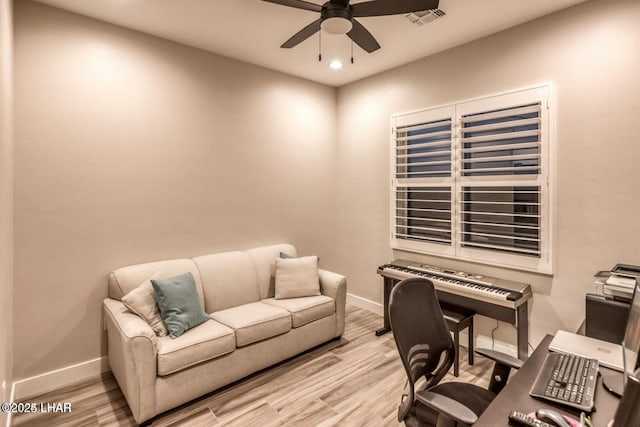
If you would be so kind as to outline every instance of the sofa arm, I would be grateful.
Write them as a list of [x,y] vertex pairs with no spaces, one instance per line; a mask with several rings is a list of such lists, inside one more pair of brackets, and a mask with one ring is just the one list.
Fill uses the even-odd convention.
[[321,288],[321,293],[334,299],[336,306],[337,327],[336,336],[340,336],[343,334],[345,326],[345,309],[346,303],[347,281],[345,276],[325,270],[319,269],[320,282]]
[[156,365],[157,355],[157,338],[153,330],[144,320],[127,310],[123,303],[113,299],[108,298],[104,300],[105,325],[108,336],[108,358],[110,367],[128,403],[136,422],[140,423],[156,415],[155,410],[156,381],[157,369]]

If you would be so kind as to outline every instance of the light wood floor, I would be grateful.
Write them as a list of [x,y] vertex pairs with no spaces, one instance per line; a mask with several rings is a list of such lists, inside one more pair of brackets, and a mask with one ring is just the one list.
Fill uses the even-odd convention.
[[[341,339],[333,341],[158,416],[150,422],[155,426],[397,426],[396,410],[405,381],[405,376],[391,333],[377,338],[373,332],[382,325],[382,317],[352,306],[347,306],[346,331]],[[21,415],[14,417],[13,426],[124,426],[135,425],[125,400],[113,376],[107,373],[99,378],[23,400],[31,402],[69,402],[73,405],[71,414],[51,414]],[[467,353],[463,348],[459,381],[472,382],[486,388],[492,365],[490,361],[477,356],[474,366],[467,365]],[[457,380],[450,373],[444,381]]]

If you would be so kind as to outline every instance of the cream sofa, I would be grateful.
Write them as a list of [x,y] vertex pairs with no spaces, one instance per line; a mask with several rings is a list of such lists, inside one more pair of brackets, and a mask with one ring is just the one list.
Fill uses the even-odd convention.
[[[136,422],[141,423],[161,413],[343,334],[345,321],[346,277],[319,269],[321,296],[275,300],[273,271],[276,258],[283,252],[293,256],[297,255],[294,247],[286,243],[242,251],[213,254],[192,259],[177,259],[125,267],[113,271],[109,278],[109,298],[104,300],[105,321],[108,334],[108,358],[110,367],[130,407]],[[150,278],[167,278],[191,271],[195,280],[199,299],[211,319],[186,332],[178,338],[159,337],[143,319],[129,311],[120,300],[125,295]]]

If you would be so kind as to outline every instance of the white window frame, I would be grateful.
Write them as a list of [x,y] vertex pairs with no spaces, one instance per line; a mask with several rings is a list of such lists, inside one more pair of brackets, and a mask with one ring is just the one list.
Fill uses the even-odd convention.
[[[552,153],[554,130],[554,121],[550,112],[554,110],[552,100],[552,87],[550,83],[536,86],[426,109],[391,116],[390,169],[391,180],[390,197],[390,246],[395,249],[444,257],[552,275],[552,223],[553,215],[551,203],[552,197]],[[503,177],[489,176],[463,176],[462,170],[461,141],[461,118],[465,115],[530,103],[540,102],[540,173],[536,175],[512,175]],[[540,188],[540,257],[535,257],[462,246],[461,228],[461,189],[474,186],[536,186]],[[452,119],[452,154],[451,177],[396,179],[396,128],[443,118],[448,114]],[[452,194],[451,219],[451,245],[417,241],[396,237],[396,189],[409,186],[413,187],[427,187],[450,186]]]

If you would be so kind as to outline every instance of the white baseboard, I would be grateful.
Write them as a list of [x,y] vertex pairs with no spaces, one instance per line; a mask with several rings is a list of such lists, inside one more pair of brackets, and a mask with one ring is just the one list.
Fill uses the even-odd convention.
[[28,397],[58,389],[65,386],[98,376],[109,370],[107,357],[105,356],[48,372],[28,378],[22,379],[14,382],[12,389],[12,401],[24,399]]
[[[497,340],[493,341],[491,337],[478,334],[476,337],[475,344],[476,348],[488,348],[503,352],[517,358],[517,346]],[[348,303],[371,312],[382,316],[384,311],[383,304],[378,303],[352,294],[347,293],[347,303]],[[460,345],[466,348],[468,347],[468,334],[466,330],[460,333]]]
[[[491,337],[486,336],[478,334],[475,338],[474,348],[484,348],[491,349],[505,353],[517,358],[517,346],[509,344],[501,341],[495,340],[494,344],[492,349],[492,341]],[[459,344],[468,350],[468,333],[466,329],[460,333]]]
[[[511,344],[497,340],[495,339],[493,349],[507,354],[513,357],[517,358],[518,356],[517,349],[516,345]],[[483,348],[492,349],[492,338],[488,336],[481,335],[477,335],[475,343],[476,348]],[[461,343],[462,341],[462,332],[461,334]]]
[[366,310],[371,312],[383,316],[384,308],[382,304],[373,301],[351,294],[347,293],[346,302],[355,306]]

